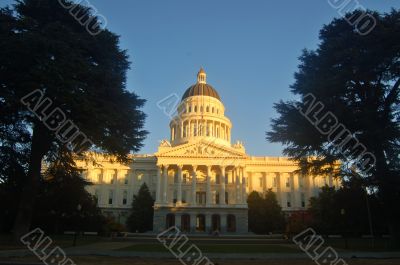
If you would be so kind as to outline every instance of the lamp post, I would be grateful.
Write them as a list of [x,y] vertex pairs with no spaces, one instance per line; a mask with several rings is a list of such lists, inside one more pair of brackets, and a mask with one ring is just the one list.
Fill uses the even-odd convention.
[[348,247],[347,237],[346,234],[345,214],[345,210],[343,207],[340,212],[341,216],[342,216],[343,230],[343,235],[345,243],[345,249],[349,248]]
[[77,220],[75,235],[74,233],[73,246],[76,246],[77,236],[79,232],[78,229],[79,231],[78,226],[78,220],[79,222],[78,217],[80,216],[80,212],[82,209],[82,208],[81,204],[78,204],[76,209],[77,211],[77,215],[76,222]]
[[374,237],[373,226],[371,212],[368,196],[368,191],[366,187],[363,188],[365,189],[364,191],[366,202],[367,211],[369,224],[370,233],[372,238],[372,248],[376,247],[375,246],[375,241]]

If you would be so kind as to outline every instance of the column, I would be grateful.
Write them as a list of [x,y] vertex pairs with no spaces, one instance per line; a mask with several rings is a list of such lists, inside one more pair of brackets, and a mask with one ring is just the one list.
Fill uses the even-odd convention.
[[162,194],[161,185],[161,177],[162,165],[157,165],[157,178],[156,182],[157,180],[156,187],[156,203],[160,203],[161,199],[161,192]]
[[209,166],[207,166],[207,170],[206,183],[206,206],[210,206],[211,204],[211,182],[210,178],[211,172],[211,167]]
[[168,189],[168,165],[164,165],[163,174],[163,203],[167,204],[168,202],[168,195],[167,197]]
[[192,177],[192,193],[191,198],[192,196],[192,205],[195,206],[196,204],[196,189],[197,175],[196,170],[197,172],[197,166],[193,166]]
[[244,172],[245,174],[245,170],[244,167],[241,167],[242,175],[242,203],[245,204],[247,203],[247,199],[246,186],[246,178]]
[[175,226],[179,229],[181,229],[181,215],[182,217],[181,213],[176,213],[175,216]]
[[279,182],[278,182],[280,187],[281,207],[283,208],[287,208],[287,193],[288,189],[286,186],[286,180],[289,175],[287,174],[289,173],[280,173],[279,176]]
[[185,122],[181,121],[181,125],[180,136],[181,140],[183,137],[184,123]]
[[182,204],[182,171],[183,165],[177,165],[178,167],[178,179],[177,196],[177,204],[178,206]]
[[225,178],[226,180],[225,171],[225,167],[223,166],[221,166],[221,178],[220,182],[221,188],[220,200],[220,204],[224,205],[226,204],[226,200],[225,195],[226,189]]
[[195,213],[191,213],[190,216],[190,228],[192,233],[196,232],[196,215]]
[[240,193],[241,193],[239,185],[240,185],[240,178],[238,170],[238,168],[234,168],[234,169],[233,173],[234,171],[235,181],[235,191],[236,199],[235,203],[238,204],[240,203],[240,196],[241,198]]
[[205,216],[205,225],[207,234],[209,232],[211,232],[212,228],[212,217],[211,213],[206,213]]
[[297,174],[293,174],[293,189],[292,189],[294,197],[293,195],[293,198],[292,207],[297,208],[301,206],[301,204],[300,200],[301,200],[300,196],[301,192],[299,185],[299,178],[302,177]]

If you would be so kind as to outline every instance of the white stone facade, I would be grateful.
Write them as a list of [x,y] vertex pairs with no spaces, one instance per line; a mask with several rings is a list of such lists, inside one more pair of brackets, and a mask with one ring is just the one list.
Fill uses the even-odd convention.
[[253,191],[264,192],[271,188],[277,195],[278,201],[284,211],[288,212],[306,209],[309,198],[318,194],[319,189],[325,185],[339,187],[339,181],[327,176],[302,176],[293,172],[298,169],[297,164],[285,157],[253,157],[246,154],[244,146],[239,142],[231,145],[231,122],[225,115],[225,108],[221,101],[217,92],[210,86],[206,84],[206,74],[202,69],[198,74],[197,84],[188,89],[178,107],[178,115],[172,119],[170,126],[171,138],[161,142],[157,152],[152,155],[132,155],[132,163],[125,165],[109,162],[108,158],[98,154],[92,154],[97,163],[77,161],[79,167],[84,170],[84,177],[95,184],[88,187],[89,192],[98,198],[98,204],[105,214],[113,215],[119,222],[124,223],[129,213],[133,196],[144,182],[148,185],[155,200],[153,225],[155,233],[174,225],[178,226],[182,231],[197,233],[209,233],[217,230],[222,233],[244,233],[248,232],[247,209],[247,195]]

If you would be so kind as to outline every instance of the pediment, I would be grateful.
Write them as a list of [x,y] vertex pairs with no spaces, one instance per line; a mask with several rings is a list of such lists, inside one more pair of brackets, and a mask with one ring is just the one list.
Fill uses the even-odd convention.
[[246,154],[235,149],[231,147],[218,144],[204,140],[202,140],[197,142],[184,144],[159,151],[155,155],[158,157],[188,157],[211,158],[246,158]]

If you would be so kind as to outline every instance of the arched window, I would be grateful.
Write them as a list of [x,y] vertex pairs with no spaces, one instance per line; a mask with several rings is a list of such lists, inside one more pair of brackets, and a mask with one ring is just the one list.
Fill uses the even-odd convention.
[[184,232],[190,232],[190,215],[186,214],[183,214],[181,217],[181,231]]
[[173,214],[167,214],[166,219],[166,229],[170,228],[171,227],[175,226],[175,215]]
[[214,113],[214,107],[212,107],[212,113]]
[[189,114],[192,110],[192,106],[189,106],[188,109]]
[[206,107],[206,112],[209,112],[209,106]]
[[222,230],[219,228],[221,228],[220,223],[221,225],[220,215],[216,214],[213,214],[212,217],[212,231],[218,231]]
[[194,112],[197,112],[197,106],[194,107]]
[[227,216],[227,231],[230,232],[236,232],[236,217],[234,215],[230,214],[228,215]]

